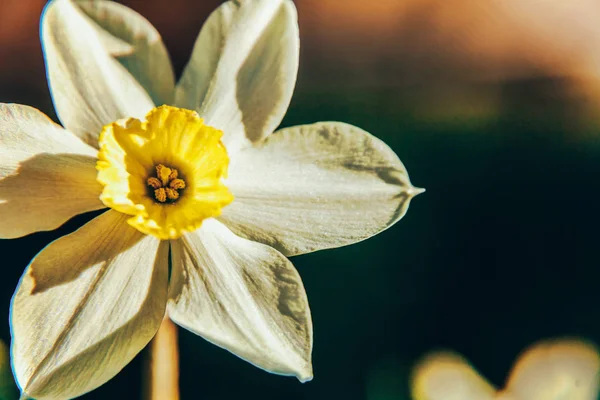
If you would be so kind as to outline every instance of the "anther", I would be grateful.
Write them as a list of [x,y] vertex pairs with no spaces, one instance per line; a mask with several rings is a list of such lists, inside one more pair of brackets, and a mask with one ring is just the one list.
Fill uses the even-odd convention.
[[177,190],[170,188],[165,188],[164,191],[166,192],[166,196],[171,200],[176,200],[179,198],[179,194]]
[[185,183],[186,182],[181,179],[175,179],[170,182],[169,187],[173,189],[184,189],[186,185]]
[[167,194],[165,189],[161,187],[161,188],[155,190],[154,193],[156,200],[157,200],[162,203],[164,203],[167,199]]
[[154,196],[155,200],[161,203],[164,203],[168,201],[173,202],[179,198],[181,194],[177,191],[184,189],[186,186],[185,180],[178,178],[178,170],[167,167],[162,164],[158,164],[155,168],[157,177],[149,177],[147,180],[147,185],[153,189]]
[[158,189],[162,187],[162,184],[159,179],[158,179],[154,177],[150,177],[149,179],[148,177],[147,184],[150,186],[155,189]]

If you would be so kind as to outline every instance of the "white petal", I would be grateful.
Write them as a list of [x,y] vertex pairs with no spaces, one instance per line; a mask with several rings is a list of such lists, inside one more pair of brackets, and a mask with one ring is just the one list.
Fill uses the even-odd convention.
[[47,5],[42,20],[42,38],[49,84],[56,110],[64,126],[93,146],[97,146],[97,138],[103,126],[122,118],[134,117],[141,118],[154,106],[148,94],[129,72],[112,56],[122,54],[125,49],[114,43],[121,43],[116,37],[108,40],[110,33],[99,33],[102,29],[70,0],[53,0]]
[[102,189],[96,179],[96,150],[85,144],[75,136],[54,123],[47,117],[36,109],[26,106],[0,103],[0,238],[14,238],[37,231],[54,229],[75,215],[106,207],[98,200]]
[[168,53],[160,35],[147,19],[128,7],[112,1],[93,1],[85,0],[77,3],[81,10],[96,23],[97,33],[108,52],[120,62],[130,72],[149,94],[155,105],[172,104],[174,95],[174,73]]
[[558,341],[541,343],[531,348],[522,355],[513,369],[506,387],[506,393],[512,395],[515,400],[596,400],[600,389],[600,355],[595,347],[582,342],[572,341]]
[[197,110],[207,123],[224,131],[224,142],[230,152],[245,145],[248,141],[255,142],[270,134],[280,123],[290,102],[297,75],[299,51],[299,38],[296,9],[290,0],[240,0],[226,2],[211,15],[203,27],[195,45],[190,62],[185,69],[176,91],[176,102],[179,106]]
[[168,280],[168,243],[140,233],[126,223],[127,216],[111,210],[96,218],[75,232],[52,243],[36,256],[24,274],[11,304],[12,353],[15,376],[24,394],[37,399],[62,399],[76,397],[96,388],[114,376],[148,343],[158,330],[165,311]]
[[412,377],[412,399],[417,400],[490,400],[495,399],[496,390],[488,383],[460,356],[450,353],[439,353],[430,355],[418,364]]
[[405,214],[411,198],[422,191],[411,186],[406,170],[394,152],[381,141],[363,130],[344,123],[327,122],[284,129],[267,138],[260,146],[243,150],[232,159],[227,184],[235,197],[233,203],[224,208],[221,220],[238,235],[273,246],[287,255],[292,255],[350,244],[368,238],[391,226]]
[[282,254],[267,246],[239,238],[216,220],[206,220],[199,231],[187,235],[172,244],[173,270],[169,298],[168,313],[172,320],[182,326],[259,367],[273,373],[297,376],[302,382],[312,379],[311,355],[312,343],[312,322],[304,288],[298,273],[290,262]]

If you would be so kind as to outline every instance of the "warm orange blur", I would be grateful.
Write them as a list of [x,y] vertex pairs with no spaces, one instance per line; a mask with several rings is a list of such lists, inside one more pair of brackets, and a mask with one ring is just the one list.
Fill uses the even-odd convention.
[[7,93],[23,93],[22,99],[28,98],[27,93],[36,93],[45,90],[45,76],[39,36],[38,21],[45,2],[44,0],[28,0],[27,1],[11,2],[5,1],[0,3],[0,101],[9,102],[18,101],[22,98],[10,98]]
[[359,0],[298,0],[304,39],[308,42],[310,59],[318,64],[319,58],[329,72],[342,70],[362,78],[361,73],[381,84],[417,82],[429,80],[458,79],[467,80],[494,79],[498,80],[541,76],[597,76],[600,72],[600,3],[594,0],[523,0],[519,1],[491,0],[381,0],[374,2]]
[[[600,2],[595,0],[426,0],[297,0],[301,37],[301,53],[300,84],[310,87],[361,87],[420,86],[437,88],[440,83],[458,86],[475,82],[504,82],[516,79],[550,78],[575,82],[586,90],[596,91],[600,74]],[[21,91],[46,94],[45,78],[38,36],[38,21],[45,0],[0,1],[0,100],[7,101],[6,90],[20,98]],[[208,15],[222,1],[216,0],[122,0],[125,4],[138,11],[150,20],[162,34],[179,72],[185,64],[199,29]]]

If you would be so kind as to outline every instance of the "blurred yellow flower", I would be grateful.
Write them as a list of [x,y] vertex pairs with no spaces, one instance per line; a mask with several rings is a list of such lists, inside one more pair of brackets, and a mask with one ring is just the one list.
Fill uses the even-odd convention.
[[490,384],[462,357],[453,353],[436,353],[427,357],[415,367],[412,383],[412,395],[415,400],[596,400],[600,391],[600,355],[596,347],[584,342],[572,340],[543,342],[533,345],[519,357],[510,374],[504,389],[498,390]]
[[166,313],[174,322],[263,369],[307,381],[311,379],[312,320],[300,275],[286,257],[362,241],[395,224],[405,213],[412,197],[422,190],[412,187],[405,169],[393,150],[362,129],[334,121],[283,129],[274,133],[288,107],[297,76],[299,40],[296,10],[291,0],[242,0],[226,2],[209,17],[198,38],[191,59],[177,84],[161,36],[142,16],[116,2],[55,0],[49,2],[42,19],[42,37],[48,78],[53,100],[64,129],[33,108],[12,104],[0,104],[0,238],[13,238],[57,227],[78,213],[110,208],[75,232],[51,243],[33,259],[22,278],[11,305],[13,371],[24,396],[46,399],[74,398],[101,385],[121,370],[155,335]]

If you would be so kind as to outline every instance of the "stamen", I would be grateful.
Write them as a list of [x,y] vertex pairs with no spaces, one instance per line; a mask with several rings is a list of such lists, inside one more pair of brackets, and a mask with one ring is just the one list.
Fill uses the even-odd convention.
[[165,188],[166,196],[171,200],[176,200],[179,198],[179,194],[177,190],[170,188]]
[[181,179],[175,179],[170,182],[169,187],[173,189],[184,189],[186,185],[185,183],[186,182]]
[[156,166],[157,175],[158,177],[161,181],[163,186],[167,186],[169,182],[172,171],[171,169],[161,164],[160,164]]
[[226,186],[226,178],[230,159],[226,147],[222,142],[223,132],[206,124],[196,111],[167,106],[151,109],[144,120],[133,118],[113,122],[104,126],[98,140],[97,180],[103,187],[99,199],[104,205],[128,216],[128,224],[144,234],[151,235],[162,240],[176,239],[199,228],[204,220],[220,215],[222,209],[233,201],[233,196]]
[[162,187],[160,180],[154,177],[150,177],[149,179],[148,177],[147,184],[150,186],[155,189],[158,189]]
[[164,203],[167,199],[167,194],[165,189],[161,187],[161,188],[155,190],[154,193],[156,200],[157,200],[162,203]]
[[157,177],[149,177],[147,180],[147,185],[152,188],[155,200],[161,203],[176,201],[180,196],[179,190],[185,189],[186,185],[185,181],[177,176],[179,176],[177,169],[169,168],[162,164],[158,164],[155,168]]

